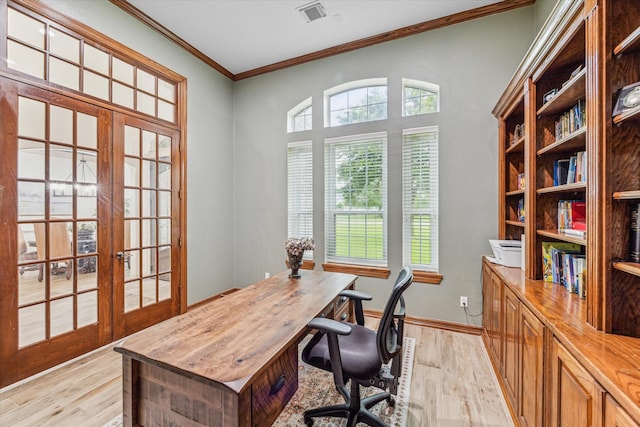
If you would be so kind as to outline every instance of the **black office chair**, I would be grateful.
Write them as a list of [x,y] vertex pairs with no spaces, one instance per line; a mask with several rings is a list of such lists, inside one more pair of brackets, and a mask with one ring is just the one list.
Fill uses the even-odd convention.
[[[356,291],[345,291],[340,294],[351,298],[354,303],[357,324],[343,323],[324,318],[314,318],[308,327],[319,330],[303,350],[302,358],[305,363],[333,373],[336,388],[345,399],[345,404],[337,405],[305,411],[303,420],[307,426],[312,426],[314,417],[333,417],[348,418],[347,426],[351,427],[362,421],[371,426],[386,427],[385,423],[371,413],[369,409],[385,399],[391,407],[396,404],[392,396],[396,394],[398,382],[402,368],[402,351],[405,304],[402,294],[413,281],[413,274],[410,267],[405,267],[398,276],[376,331],[364,327],[364,317],[362,309],[362,300],[370,300],[372,296]],[[360,395],[360,384],[364,387],[373,386],[387,391],[362,399]],[[346,387],[345,382],[351,380],[350,390]],[[384,365],[391,361],[390,368]]]

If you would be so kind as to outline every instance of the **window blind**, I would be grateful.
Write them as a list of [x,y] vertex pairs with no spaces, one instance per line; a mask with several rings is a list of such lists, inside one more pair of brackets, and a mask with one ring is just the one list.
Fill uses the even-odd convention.
[[403,263],[417,269],[431,271],[438,271],[438,126],[411,129],[403,130]]
[[[288,237],[313,237],[313,169],[312,146],[311,141],[288,143],[288,155],[287,159],[288,167]],[[305,251],[304,259],[313,259],[313,251]]]
[[387,266],[387,165],[386,132],[327,139],[325,139],[325,255],[327,262]]

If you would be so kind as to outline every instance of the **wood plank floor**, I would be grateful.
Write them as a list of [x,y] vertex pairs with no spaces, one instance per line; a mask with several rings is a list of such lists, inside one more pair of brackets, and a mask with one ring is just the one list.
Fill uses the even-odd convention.
[[[500,427],[513,425],[481,339],[481,337],[435,329],[406,325],[405,336],[416,338],[416,343],[407,426],[462,427],[469,426]],[[120,413],[122,405],[121,355],[113,351],[113,344],[39,376],[0,390],[0,426],[24,427],[41,426],[101,426]],[[368,319],[368,325],[376,322]]]

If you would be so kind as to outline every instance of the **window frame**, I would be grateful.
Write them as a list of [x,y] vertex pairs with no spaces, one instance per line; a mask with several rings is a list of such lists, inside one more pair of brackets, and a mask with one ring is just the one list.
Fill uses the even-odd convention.
[[[311,139],[305,141],[291,142],[287,144],[287,237],[301,238],[302,237],[313,237],[314,212],[313,207],[313,148]],[[300,193],[293,197],[292,184],[302,182],[304,178],[309,179],[310,183],[304,196],[311,204],[305,208],[300,208],[301,200]],[[305,215],[310,215],[310,233],[307,233],[307,227],[302,227],[299,217]],[[308,163],[305,159],[301,159],[297,156],[292,158],[292,150],[297,150],[302,151],[303,148],[305,152],[303,155],[309,156]],[[314,251],[308,250],[304,252],[303,260],[312,260]],[[292,174],[292,160],[297,160],[295,172],[296,173]],[[295,202],[297,209],[292,209],[292,202]],[[297,221],[292,221],[292,216],[298,217]],[[303,232],[301,228],[305,229]]]
[[[403,78],[402,81],[402,117],[412,117],[427,114],[432,114],[440,112],[440,86],[436,84],[424,81]],[[421,112],[414,114],[407,114],[407,104],[406,89],[409,88],[418,89],[436,94],[436,102],[435,111]]]
[[[312,97],[308,97],[297,105],[290,109],[287,113],[287,133],[292,133],[299,132],[308,131],[313,129],[313,118]],[[304,114],[308,110],[310,110],[310,114],[306,114],[311,117],[311,125],[308,129],[305,124],[305,129],[296,129],[296,120],[300,115]]]
[[[388,179],[387,172],[388,158],[387,147],[388,140],[387,131],[363,134],[351,135],[328,138],[324,139],[325,155],[325,202],[324,215],[325,231],[324,235],[325,245],[325,264],[343,264],[376,267],[388,267]],[[340,145],[361,144],[380,143],[382,156],[381,161],[382,174],[381,181],[381,209],[377,211],[369,209],[338,209],[337,204],[337,175],[335,162],[331,163],[331,158],[335,158],[335,147]],[[382,215],[382,259],[364,257],[340,256],[334,253],[337,237],[333,218],[340,213],[348,215]]]
[[[388,89],[387,78],[372,78],[368,79],[353,81],[338,85],[324,91],[323,97],[324,99],[324,120],[325,128],[335,128],[347,125],[367,123],[377,121],[388,120]],[[332,97],[340,94],[360,89],[367,89],[374,87],[380,87],[383,86],[387,89],[387,94],[385,110],[385,117],[381,119],[369,120],[337,124],[333,124],[331,118],[332,118],[331,101]],[[364,106],[368,106],[372,104],[367,104]]]
[[[402,133],[402,213],[403,217],[402,230],[403,265],[410,265],[416,270],[439,274],[439,178],[439,129],[437,125],[405,129]],[[412,206],[411,196],[412,178],[413,169],[411,156],[414,151],[408,146],[407,135],[417,135],[436,132],[435,142],[426,141],[429,154],[428,162],[429,176],[428,180],[429,188],[429,208],[416,208]],[[412,219],[413,215],[431,215],[430,238],[431,263],[427,264],[413,262],[413,243],[414,237],[412,233],[413,225]]]

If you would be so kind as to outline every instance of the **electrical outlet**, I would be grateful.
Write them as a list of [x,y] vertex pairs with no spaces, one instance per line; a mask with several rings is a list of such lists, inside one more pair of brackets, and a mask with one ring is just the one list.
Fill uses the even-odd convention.
[[270,273],[269,272],[265,272],[264,278],[267,279],[271,278],[270,277]]
[[463,307],[468,307],[468,301],[467,296],[460,296],[460,306]]

